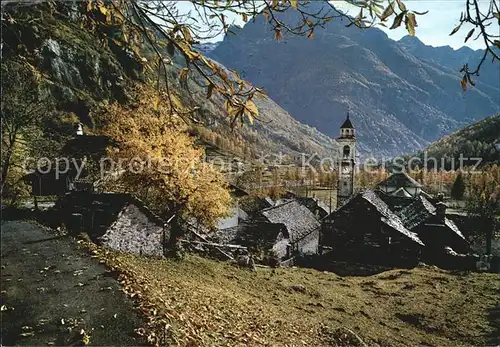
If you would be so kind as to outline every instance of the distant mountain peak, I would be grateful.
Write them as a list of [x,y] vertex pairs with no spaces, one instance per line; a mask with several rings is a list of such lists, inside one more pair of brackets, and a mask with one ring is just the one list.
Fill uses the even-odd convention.
[[397,42],[389,38],[386,33],[376,28],[365,29],[345,28],[345,21],[333,20],[323,29],[317,30],[315,40],[289,35],[279,44],[275,41],[263,18],[257,18],[256,22],[249,22],[238,33],[235,39],[225,39],[209,56],[234,70],[244,74],[244,78],[255,85],[263,86],[271,98],[284,108],[296,119],[315,128],[329,136],[336,136],[345,116],[345,104],[356,110],[359,147],[361,152],[392,156],[417,150],[463,126],[470,122],[498,112],[500,103],[497,97],[500,93],[499,64],[485,64],[475,87],[465,93],[461,90],[459,70],[464,63],[476,60],[481,51],[474,51],[466,47],[456,51],[449,47],[434,47],[426,45],[416,37],[405,36]]

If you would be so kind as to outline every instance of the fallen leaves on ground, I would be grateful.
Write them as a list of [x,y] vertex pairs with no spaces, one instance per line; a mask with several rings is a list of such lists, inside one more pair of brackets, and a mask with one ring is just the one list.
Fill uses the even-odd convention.
[[110,269],[117,274],[124,293],[134,300],[138,309],[147,317],[147,325],[136,328],[136,334],[145,337],[149,343],[160,345],[344,345],[379,345],[406,346],[410,343],[439,345],[462,344],[487,344],[495,329],[488,313],[496,307],[500,290],[500,276],[492,274],[446,272],[436,268],[418,268],[410,270],[392,270],[368,277],[340,277],[334,274],[307,269],[259,269],[255,272],[237,268],[227,263],[214,261],[190,255],[181,261],[148,258],[113,252],[89,243],[85,245],[95,257],[105,262]]

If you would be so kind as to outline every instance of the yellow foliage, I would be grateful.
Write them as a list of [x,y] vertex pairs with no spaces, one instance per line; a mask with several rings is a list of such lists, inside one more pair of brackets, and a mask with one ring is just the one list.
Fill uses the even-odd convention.
[[[186,132],[187,128],[178,115],[171,114],[164,95],[157,96],[154,91],[144,88],[137,91],[135,105],[128,107],[115,103],[102,108],[99,113],[98,118],[103,133],[113,138],[117,143],[116,147],[109,149],[109,155],[115,164],[113,172],[118,175],[108,175],[105,180],[107,188],[114,191],[130,192],[142,199],[161,215],[167,217],[177,212],[186,217],[194,218],[205,227],[214,227],[217,219],[226,215],[231,201],[223,176],[208,163],[203,162],[204,150],[195,146],[194,139]],[[157,103],[156,98],[160,98]]]

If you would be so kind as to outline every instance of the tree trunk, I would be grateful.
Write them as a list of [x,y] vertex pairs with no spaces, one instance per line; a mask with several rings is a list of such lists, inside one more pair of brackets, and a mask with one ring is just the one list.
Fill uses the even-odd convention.
[[13,151],[17,136],[17,131],[14,131],[14,133],[10,135],[9,133],[9,146],[5,160],[2,164],[1,181],[0,193],[3,197],[4,189],[5,185],[12,158]]
[[1,194],[3,195],[5,185],[10,164],[12,153],[11,149],[9,149],[4,162],[2,166],[1,179]]

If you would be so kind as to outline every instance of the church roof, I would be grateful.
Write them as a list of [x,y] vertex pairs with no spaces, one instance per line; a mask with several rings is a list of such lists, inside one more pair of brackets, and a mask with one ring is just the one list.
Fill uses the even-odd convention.
[[423,186],[404,172],[397,172],[399,173],[394,173],[389,177],[385,180],[379,183],[379,186],[404,187],[406,187],[419,188]]
[[352,129],[354,128],[349,118],[349,114],[348,114],[346,119],[343,124],[342,124],[340,128],[342,129],[347,128]]

